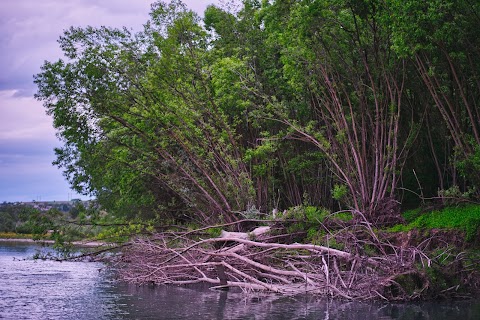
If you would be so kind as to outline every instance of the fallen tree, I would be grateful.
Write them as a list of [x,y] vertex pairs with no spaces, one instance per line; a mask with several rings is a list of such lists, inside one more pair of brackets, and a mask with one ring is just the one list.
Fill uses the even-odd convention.
[[423,297],[431,286],[431,282],[424,269],[431,267],[432,261],[423,250],[421,246],[401,246],[379,240],[368,223],[345,226],[334,234],[325,236],[323,245],[301,243],[269,242],[273,238],[278,240],[282,229],[276,224],[256,228],[248,233],[223,231],[218,237],[204,239],[192,232],[187,233],[175,232],[156,234],[150,237],[140,237],[133,240],[116,262],[121,278],[130,282],[142,284],[163,284],[184,285],[200,283],[206,283],[217,289],[239,288],[245,291],[264,291],[290,295],[306,293],[355,300],[379,299],[392,300],[409,300]]

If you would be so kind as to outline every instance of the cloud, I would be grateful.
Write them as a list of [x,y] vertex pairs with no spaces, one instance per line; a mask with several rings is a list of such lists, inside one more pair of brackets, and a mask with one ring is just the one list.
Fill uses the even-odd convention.
[[45,114],[42,105],[32,97],[15,97],[15,91],[0,91],[0,201],[29,201],[40,198],[47,200],[64,200],[69,198],[69,194],[78,197],[75,193],[71,191],[60,170],[51,164],[55,157],[53,149],[61,144],[56,138],[50,117]]
[[19,97],[14,90],[8,90],[6,91],[0,91],[0,142],[5,140],[18,142],[27,140],[32,141],[42,140],[43,141],[56,141],[55,132],[52,126],[52,119],[46,115],[43,107],[41,103],[30,96]]
[[51,146],[47,143],[24,141],[20,144],[6,140],[0,142],[0,202],[6,201],[10,202],[38,200],[67,200],[73,197],[78,198],[81,197],[71,190],[67,183],[60,170],[51,164],[55,157]]
[[55,158],[53,149],[57,142],[53,141],[38,139],[0,139],[0,202],[6,201],[10,202],[38,200],[67,200],[72,197],[77,198],[84,198],[71,191],[69,186],[62,174],[61,170],[53,166],[52,162]]
[[[0,90],[21,90],[28,93],[34,93],[33,76],[39,72],[44,60],[55,61],[63,56],[56,41],[63,32],[71,26],[84,27],[88,25],[94,26],[127,27],[137,31],[142,29],[143,24],[147,22],[152,0],[58,0],[16,0],[14,1],[0,1],[0,51],[2,55],[0,62]],[[188,7],[202,14],[208,4],[219,2],[212,0],[191,0],[185,2]]]
[[0,1],[0,51],[2,55],[0,62],[0,90],[17,89],[33,92],[34,88],[32,78],[34,74],[38,73],[44,60],[54,61],[61,57],[61,53],[56,42],[60,35],[71,26],[100,26],[104,25],[115,27],[127,26],[139,30],[147,20],[151,2],[147,0],[88,0],[71,0],[67,1],[59,0],[17,0],[15,1]]
[[67,200],[73,197],[78,198],[81,196],[70,190],[67,183],[59,170],[50,164],[53,157],[33,156],[31,157],[24,157],[16,158],[15,163],[5,165],[0,162],[0,202],[6,201],[9,202],[39,200]]

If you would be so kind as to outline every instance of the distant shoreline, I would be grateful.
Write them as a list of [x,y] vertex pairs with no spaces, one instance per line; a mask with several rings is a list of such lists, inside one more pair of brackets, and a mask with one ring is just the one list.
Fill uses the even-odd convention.
[[[3,242],[20,242],[24,243],[41,244],[54,244],[54,240],[39,240],[15,238],[0,238],[0,243]],[[111,245],[108,243],[96,241],[75,241],[71,243],[76,246],[83,247],[98,247]]]

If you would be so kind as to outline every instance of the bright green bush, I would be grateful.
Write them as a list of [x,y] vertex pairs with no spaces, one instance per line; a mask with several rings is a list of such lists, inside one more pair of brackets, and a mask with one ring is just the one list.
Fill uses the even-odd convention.
[[396,225],[388,230],[393,232],[406,231],[414,229],[457,229],[465,232],[466,240],[469,241],[473,240],[480,226],[480,205],[465,205],[467,206],[455,207],[448,207],[443,209],[421,214],[419,209],[405,212],[404,216],[408,224],[404,225]]

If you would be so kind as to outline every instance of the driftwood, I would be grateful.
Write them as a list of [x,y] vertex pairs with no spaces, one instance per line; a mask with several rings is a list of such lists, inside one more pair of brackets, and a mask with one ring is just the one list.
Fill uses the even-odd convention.
[[247,233],[243,232],[230,232],[223,230],[222,230],[219,238],[226,238],[245,239],[256,238],[256,237],[267,234],[267,233],[271,231],[269,226],[261,226],[263,227],[258,227],[253,230],[252,231]]
[[[307,293],[351,299],[370,299],[375,298],[391,300],[398,299],[403,301],[414,294],[404,290],[396,279],[413,277],[420,291],[429,285],[418,273],[415,263],[419,262],[427,266],[431,260],[417,247],[400,248],[388,243],[380,243],[376,236],[358,238],[358,232],[344,231],[336,236],[337,249],[327,245],[296,243],[271,243],[262,241],[272,230],[267,226],[257,228],[248,233],[223,231],[219,237],[205,239],[184,237],[180,234],[169,233],[157,234],[151,237],[134,239],[118,261],[120,277],[129,282],[184,285],[198,283],[209,283],[215,288],[237,287],[247,291],[253,290],[268,291],[289,295]],[[367,254],[358,249],[369,247],[376,254]],[[371,228],[363,228],[363,234],[369,234]],[[346,242],[340,250],[339,244],[342,239]]]

